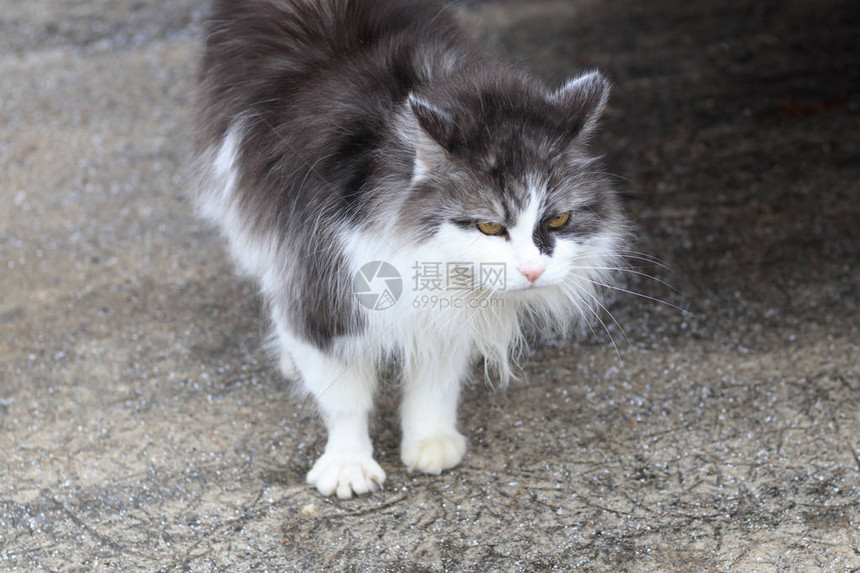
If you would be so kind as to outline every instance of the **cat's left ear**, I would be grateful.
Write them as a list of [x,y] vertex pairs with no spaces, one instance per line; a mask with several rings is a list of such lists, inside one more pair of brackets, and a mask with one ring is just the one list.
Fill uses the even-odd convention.
[[410,139],[415,148],[415,161],[413,173],[413,182],[422,178],[425,174],[434,170],[448,161],[448,153],[445,147],[450,137],[455,124],[451,113],[430,103],[426,99],[411,93],[407,99],[410,110],[407,121],[409,125]]
[[596,71],[591,71],[580,76],[569,80],[559,89],[549,94],[548,99],[563,113],[568,129],[568,133],[577,140],[587,139],[593,131],[608,101],[610,88],[610,83],[602,74]]

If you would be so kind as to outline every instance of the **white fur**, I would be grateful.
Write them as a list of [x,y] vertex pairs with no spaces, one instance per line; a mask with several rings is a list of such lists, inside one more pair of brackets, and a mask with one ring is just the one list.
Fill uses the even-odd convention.
[[[403,280],[403,293],[393,307],[381,311],[360,307],[367,328],[360,336],[338,337],[330,351],[324,352],[300,339],[284,318],[287,314],[273,304],[272,314],[282,373],[290,378],[299,372],[304,389],[315,397],[329,434],[324,452],[308,474],[307,481],[324,494],[344,498],[374,490],[383,484],[386,474],[373,458],[368,423],[376,387],[375,363],[394,352],[402,356],[404,365],[401,459],[409,469],[436,474],[459,463],[465,454],[466,441],[457,429],[457,408],[461,384],[475,355],[483,355],[505,381],[512,375],[511,356],[516,354],[521,339],[520,320],[526,314],[562,329],[577,314],[586,314],[594,303],[593,268],[612,267],[610,256],[619,237],[606,235],[584,244],[559,238],[552,256],[541,255],[531,236],[540,216],[541,184],[533,181],[531,199],[509,234],[510,240],[445,223],[429,241],[418,246],[402,244],[392,225],[374,232],[346,229],[340,235],[351,278],[368,261],[385,261],[395,266]],[[289,254],[277,251],[272,242],[251,234],[243,225],[243,217],[235,196],[237,154],[243,133],[237,124],[229,132],[220,146],[209,151],[206,186],[198,204],[205,217],[219,223],[230,243],[232,254],[242,272],[260,278],[263,293],[276,293],[284,270],[290,266]],[[447,290],[444,281],[448,263],[473,265],[474,290]],[[443,290],[429,292],[414,280],[417,267],[438,262],[443,272]],[[480,271],[480,264],[503,266],[506,279],[502,288],[493,289]],[[534,283],[524,276],[522,270],[544,269]]]
[[232,257],[241,275],[259,278],[272,263],[273,246],[270,241],[253,235],[247,228],[236,197],[237,170],[238,152],[242,137],[242,122],[237,122],[228,132],[220,146],[209,150],[204,156],[204,180],[202,184],[202,191],[197,198],[197,207],[203,217],[217,224],[228,240]]
[[316,462],[306,478],[324,495],[336,493],[339,498],[346,498],[378,489],[385,480],[385,473],[372,457],[372,446],[368,431],[368,423],[377,379],[371,354],[355,356],[353,360],[347,361],[331,356],[296,338],[282,321],[283,313],[275,311],[273,315],[277,334],[285,350],[292,356],[307,391],[315,397],[328,432],[328,438],[324,453]]
[[[238,155],[243,132],[242,123],[237,121],[229,130],[220,145],[210,149],[202,155],[202,177],[196,198],[196,207],[201,216],[218,226],[228,242],[232,259],[239,273],[244,276],[261,279],[275,267],[274,253],[275,249],[273,242],[264,238],[254,236],[247,227],[236,196],[236,187],[238,176]],[[295,379],[298,372],[290,354],[282,345],[279,351],[279,366],[282,373],[286,378]]]

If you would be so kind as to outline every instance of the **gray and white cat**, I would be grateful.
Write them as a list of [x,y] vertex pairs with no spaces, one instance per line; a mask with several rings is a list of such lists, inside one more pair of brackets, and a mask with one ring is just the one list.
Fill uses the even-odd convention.
[[427,0],[216,0],[202,62],[198,145],[203,169],[197,201],[204,216],[221,226],[240,271],[257,279],[270,311],[281,371],[314,397],[329,434],[325,450],[306,477],[322,494],[345,498],[377,489],[387,477],[374,458],[368,427],[380,364],[395,357],[402,379],[402,460],[408,469],[436,474],[461,462],[467,445],[456,425],[461,383],[480,356],[506,381],[526,323],[562,331],[600,306],[597,290],[617,263],[625,225],[617,199],[586,146],[609,95],[606,79],[593,71],[552,90],[535,77],[483,54],[466,39],[445,7]]

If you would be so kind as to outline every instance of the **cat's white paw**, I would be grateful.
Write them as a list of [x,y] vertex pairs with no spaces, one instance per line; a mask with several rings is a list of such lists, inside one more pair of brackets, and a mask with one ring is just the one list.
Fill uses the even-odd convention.
[[380,488],[386,478],[385,472],[371,456],[357,454],[327,453],[319,458],[307,475],[307,482],[316,487],[321,494],[328,496],[334,493],[341,499],[350,499],[353,494],[360,495]]
[[466,440],[460,433],[438,435],[420,440],[404,443],[401,450],[401,459],[410,471],[416,470],[426,473],[438,475],[443,470],[456,466],[463,459],[466,449]]

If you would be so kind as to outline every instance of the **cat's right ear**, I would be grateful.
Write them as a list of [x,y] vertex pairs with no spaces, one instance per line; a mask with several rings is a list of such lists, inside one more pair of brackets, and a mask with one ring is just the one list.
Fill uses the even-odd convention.
[[570,80],[560,88],[549,95],[549,101],[561,109],[570,134],[578,140],[587,139],[592,133],[607,104],[610,90],[610,83],[602,74],[596,71],[592,71]]
[[440,166],[448,160],[448,153],[445,148],[445,144],[450,138],[454,123],[453,117],[446,111],[432,104],[425,99],[414,94],[409,94],[408,103],[411,112],[410,117],[412,125],[410,137],[416,151],[415,164],[412,180],[416,181],[435,168]]

